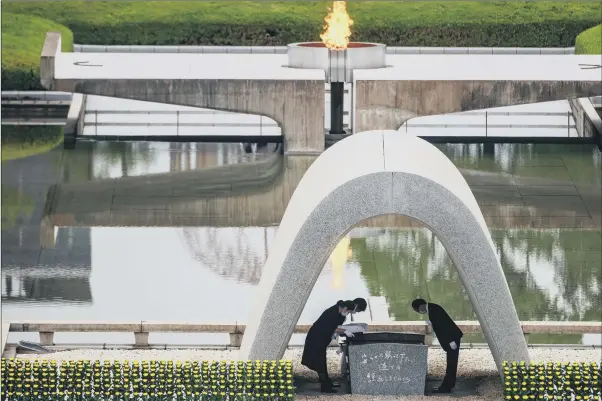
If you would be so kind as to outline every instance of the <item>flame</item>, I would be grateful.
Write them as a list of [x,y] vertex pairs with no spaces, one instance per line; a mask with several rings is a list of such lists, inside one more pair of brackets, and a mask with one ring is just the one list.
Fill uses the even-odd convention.
[[326,23],[324,27],[325,31],[319,36],[327,48],[335,50],[343,50],[347,48],[351,34],[351,30],[350,28],[354,21],[349,16],[346,9],[346,1],[334,1],[332,9],[329,8],[329,13],[324,19]]

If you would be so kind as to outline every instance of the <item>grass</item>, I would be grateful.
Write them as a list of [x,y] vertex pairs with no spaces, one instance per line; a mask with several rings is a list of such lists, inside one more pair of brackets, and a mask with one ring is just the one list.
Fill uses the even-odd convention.
[[[62,36],[62,51],[73,51],[73,35],[69,29],[58,23],[37,17],[8,13],[2,10],[2,49],[1,53],[2,59],[1,63],[2,69],[2,90],[33,90],[42,89],[39,79],[40,56],[44,42],[46,33],[50,31],[61,32]],[[32,78],[37,78],[37,86],[36,81]]]
[[20,159],[38,154],[47,152],[53,149],[63,141],[63,127],[57,126],[38,126],[2,125],[1,158],[2,163],[12,160]]
[[600,24],[583,32],[577,36],[575,43],[575,54],[585,54],[598,55],[602,54],[602,24]]

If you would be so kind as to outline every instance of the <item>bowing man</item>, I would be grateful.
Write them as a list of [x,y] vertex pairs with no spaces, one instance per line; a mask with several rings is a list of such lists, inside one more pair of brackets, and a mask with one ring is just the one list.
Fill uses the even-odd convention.
[[428,303],[423,299],[415,299],[412,303],[412,308],[417,312],[421,314],[428,314],[432,328],[441,346],[447,355],[447,364],[445,377],[441,385],[433,390],[434,393],[450,393],[455,386],[456,382],[458,360],[459,358],[460,343],[463,333],[447,313],[440,305],[433,303]]
[[335,389],[339,384],[333,382],[328,375],[327,366],[327,348],[331,341],[334,333],[344,334],[348,337],[354,337],[353,333],[343,328],[338,328],[345,323],[346,318],[350,313],[363,312],[366,308],[366,301],[360,298],[353,301],[339,301],[334,305],[324,311],[321,315],[310,328],[306,337],[301,363],[309,369],[317,372],[319,377],[322,393],[337,393]]

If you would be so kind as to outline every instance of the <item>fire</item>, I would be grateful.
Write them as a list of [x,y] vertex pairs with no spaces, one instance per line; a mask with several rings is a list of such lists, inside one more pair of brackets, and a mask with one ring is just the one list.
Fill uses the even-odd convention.
[[351,34],[351,30],[350,28],[354,21],[349,16],[346,9],[346,1],[334,1],[332,9],[329,8],[329,12],[325,19],[326,24],[324,27],[325,31],[320,36],[322,41],[327,48],[335,50],[343,50],[347,48]]

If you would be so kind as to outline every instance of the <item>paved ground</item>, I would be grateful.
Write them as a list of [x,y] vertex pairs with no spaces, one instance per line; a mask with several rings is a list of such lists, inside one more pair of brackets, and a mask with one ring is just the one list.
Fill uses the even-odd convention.
[[[459,398],[470,396],[475,396],[479,395],[478,388],[480,383],[489,379],[495,379],[495,375],[494,377],[472,378],[465,378],[458,381],[454,390],[453,394],[449,395],[450,397]],[[320,391],[319,383],[302,378],[297,378],[295,381],[298,396],[306,396],[310,397],[323,396]],[[431,393],[431,390],[440,384],[440,380],[434,379],[429,379],[427,382],[427,395],[435,397],[446,397],[448,396]],[[343,383],[337,394],[324,394],[324,396],[337,397],[350,394],[350,389],[347,383]],[[356,395],[353,397],[360,397]]]

